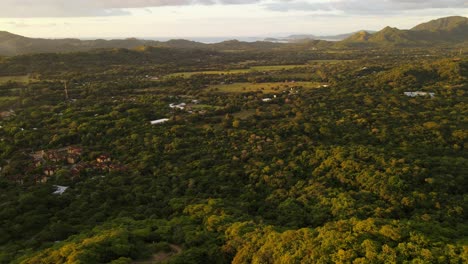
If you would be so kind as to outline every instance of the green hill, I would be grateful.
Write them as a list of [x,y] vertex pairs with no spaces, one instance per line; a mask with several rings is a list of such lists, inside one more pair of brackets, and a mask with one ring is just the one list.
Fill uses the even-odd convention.
[[198,49],[238,51],[246,50],[267,49],[275,48],[282,45],[278,43],[264,42],[243,42],[235,40],[212,44],[208,44],[182,39],[173,39],[165,42],[132,38],[124,39],[106,40],[102,39],[92,40],[68,39],[50,39],[30,38],[17,35],[4,31],[0,33],[0,56],[13,56],[25,54],[40,53],[53,53],[74,52],[87,51],[99,49],[112,49],[116,48],[135,49],[140,49],[146,46],[187,49]]
[[468,18],[462,17],[447,17],[421,24],[409,30],[402,30],[395,28],[387,27],[373,34],[370,34],[366,32],[359,32],[339,43],[339,45],[352,46],[363,45],[382,46],[410,46],[433,45],[459,44],[468,41]]
[[[225,41],[220,43],[211,44],[207,44],[181,39],[171,40],[164,42],[132,38],[109,40],[99,39],[95,40],[65,39],[52,39],[30,38],[3,31],[0,31],[0,56],[11,56],[35,53],[56,53],[86,51],[101,49],[117,48],[136,49],[146,46],[191,49],[206,49],[220,51],[270,50],[279,48],[292,49],[297,49],[297,43],[284,44],[263,41],[253,42],[243,42],[236,40]],[[396,46],[459,45],[468,42],[468,18],[464,17],[447,17],[421,24],[409,30],[402,30],[395,28],[387,27],[380,31],[372,34],[366,31],[361,31],[354,34],[342,41],[335,43],[335,47],[339,48],[353,46],[357,47],[376,46]],[[321,42],[320,46],[329,46],[329,42]],[[303,45],[303,41],[299,44]]]
[[468,27],[468,18],[459,16],[454,16],[450,17],[447,17],[434,20],[424,23],[418,25],[412,28],[411,30],[416,31],[423,31],[421,30],[437,32],[438,31],[458,31],[461,29],[466,30]]

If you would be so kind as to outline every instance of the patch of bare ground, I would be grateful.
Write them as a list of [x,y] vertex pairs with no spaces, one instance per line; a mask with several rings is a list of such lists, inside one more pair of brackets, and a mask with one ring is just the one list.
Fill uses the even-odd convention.
[[162,263],[179,254],[182,253],[182,249],[180,246],[173,244],[169,244],[171,250],[170,252],[160,251],[152,255],[150,259],[143,260],[139,261],[135,261],[131,263],[133,264],[145,264]]

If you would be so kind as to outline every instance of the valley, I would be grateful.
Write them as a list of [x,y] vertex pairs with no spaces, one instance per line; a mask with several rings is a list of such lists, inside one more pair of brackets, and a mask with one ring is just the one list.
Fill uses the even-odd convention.
[[[0,60],[0,258],[0,263],[349,263],[467,263],[468,233],[466,193],[467,178],[468,57],[465,34],[448,43],[369,46],[372,37],[365,34],[340,43],[322,45],[316,42],[282,44],[233,42],[213,44],[184,43],[189,47],[173,47],[168,44],[136,48],[132,46],[66,52],[15,54]],[[441,37],[458,31],[460,20],[454,18],[453,23],[433,23],[417,26],[417,30],[436,30]]]

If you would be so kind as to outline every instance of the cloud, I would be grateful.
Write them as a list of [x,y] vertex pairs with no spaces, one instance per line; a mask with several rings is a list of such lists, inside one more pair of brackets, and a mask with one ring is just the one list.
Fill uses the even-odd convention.
[[454,9],[459,8],[468,8],[468,0],[386,0],[377,1],[359,0],[334,0],[330,1],[310,0],[286,0],[282,1],[276,1],[263,4],[268,9],[274,11],[280,11],[284,12],[291,11],[337,11],[345,14],[374,15],[379,15],[396,13],[404,11],[438,9],[446,9],[450,8]]
[[0,17],[18,18],[35,17],[82,17],[105,16],[117,16],[128,15],[131,13],[124,9],[170,6],[203,5],[216,5],[251,4],[260,2],[263,0],[81,0],[77,1],[67,0],[0,0]]
[[382,15],[391,14],[412,10],[460,9],[464,9],[468,8],[468,0],[380,0],[376,1],[364,0],[79,0],[75,1],[71,0],[0,0],[0,18],[55,17],[81,17],[114,16],[131,15],[128,9],[137,8],[145,8],[169,6],[212,5],[229,5],[258,4],[268,10],[280,12],[297,11],[304,11],[306,12],[317,11],[334,14]]

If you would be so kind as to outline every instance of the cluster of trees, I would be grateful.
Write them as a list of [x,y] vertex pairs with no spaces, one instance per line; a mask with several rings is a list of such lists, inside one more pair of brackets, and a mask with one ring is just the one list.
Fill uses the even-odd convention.
[[[130,263],[161,251],[170,251],[170,245],[182,246],[182,251],[166,260],[172,263],[384,263],[388,262],[441,263],[462,263],[467,261],[466,187],[466,116],[467,62],[405,55],[399,56],[395,55],[342,62],[321,62],[305,67],[276,71],[210,75],[204,74],[151,81],[140,77],[147,72],[129,62],[126,67],[113,70],[99,64],[107,61],[91,52],[86,59],[98,69],[95,73],[51,68],[38,72],[44,79],[28,84],[7,83],[0,86],[1,96],[18,96],[14,115],[0,121],[0,200],[0,263]],[[9,176],[22,174],[31,161],[30,152],[58,148],[71,145],[82,146],[86,160],[98,153],[108,153],[127,167],[127,171],[89,172],[73,182],[57,177],[44,184],[14,183]],[[290,79],[327,82],[331,86],[312,89],[298,89],[298,93],[279,93],[270,103],[262,102],[263,92],[230,93],[210,92],[210,85],[222,82],[283,82]],[[197,98],[206,110],[204,114],[169,108],[170,103],[188,102]],[[190,70],[202,70],[195,61],[204,54],[175,54],[166,56],[186,56],[180,64]],[[170,58],[163,57],[159,66],[147,56],[152,71],[165,64],[175,72],[177,67]],[[0,67],[26,67],[25,57],[7,59]],[[435,92],[435,96],[406,97],[402,92],[419,91]],[[37,55],[44,62],[75,55]],[[225,68],[238,56],[217,54],[219,63],[226,59]],[[52,194],[56,184],[70,186],[62,195]],[[171,118],[167,123],[151,127],[149,120]],[[276,63],[275,52],[264,53],[265,61]],[[69,98],[77,100],[65,100],[63,79],[68,79]],[[109,56],[109,63],[120,60],[120,50]],[[344,56],[351,58],[358,55],[350,53]]]

